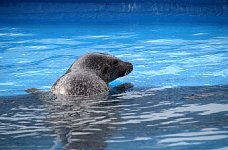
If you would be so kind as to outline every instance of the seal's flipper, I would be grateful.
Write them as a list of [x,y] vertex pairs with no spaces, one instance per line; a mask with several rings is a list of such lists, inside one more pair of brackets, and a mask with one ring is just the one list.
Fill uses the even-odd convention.
[[125,84],[121,84],[112,88],[111,93],[119,93],[123,92],[128,89],[132,88],[134,85],[131,83],[123,83]]

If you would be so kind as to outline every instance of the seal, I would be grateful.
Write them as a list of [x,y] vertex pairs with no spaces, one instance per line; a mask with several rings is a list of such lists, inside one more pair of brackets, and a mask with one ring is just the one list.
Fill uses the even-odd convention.
[[73,63],[63,76],[60,77],[53,85],[51,89],[52,93],[59,95],[58,94],[69,96],[89,96],[96,95],[104,93],[109,92],[111,88],[109,87],[108,83],[120,77],[122,77],[129,74],[133,69],[133,65],[131,63],[123,61],[111,55],[104,53],[89,53],[81,57]]

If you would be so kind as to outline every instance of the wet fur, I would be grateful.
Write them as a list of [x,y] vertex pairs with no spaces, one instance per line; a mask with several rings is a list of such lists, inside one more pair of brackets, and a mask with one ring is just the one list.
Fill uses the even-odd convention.
[[63,76],[58,79],[52,87],[51,91],[55,94],[67,95],[74,96],[78,95],[85,96],[96,95],[101,93],[105,93],[109,92],[110,88],[108,84],[110,82],[116,79],[117,78],[124,76],[130,73],[133,69],[133,65],[129,62],[125,62],[113,56],[107,54],[101,53],[91,53],[81,57],[72,64],[71,66]]

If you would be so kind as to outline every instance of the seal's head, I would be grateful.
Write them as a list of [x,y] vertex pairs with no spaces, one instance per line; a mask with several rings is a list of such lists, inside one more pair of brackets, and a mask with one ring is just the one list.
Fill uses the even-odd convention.
[[115,57],[108,54],[102,53],[90,53],[81,57],[75,62],[72,65],[68,71],[75,72],[78,70],[84,70],[96,73],[97,77],[98,76],[107,83],[112,81],[118,78],[118,77],[122,77],[128,74],[133,70],[133,66],[131,63],[123,61]]

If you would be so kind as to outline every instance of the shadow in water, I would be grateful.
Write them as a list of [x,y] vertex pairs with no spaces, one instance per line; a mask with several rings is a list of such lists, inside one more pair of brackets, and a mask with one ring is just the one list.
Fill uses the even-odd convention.
[[[222,133],[226,137],[219,139],[215,139],[216,142],[224,142],[228,137],[227,133],[228,121],[227,117],[228,111],[228,86],[204,86],[200,87],[155,88],[145,89],[133,89],[124,93],[105,96],[97,96],[88,98],[76,97],[57,97],[49,93],[45,93],[34,95],[26,95],[6,97],[0,97],[0,149],[106,149],[122,149],[126,146],[131,149],[160,148],[160,149],[175,148],[197,148],[193,146],[200,146],[205,148],[201,140],[197,139],[189,140],[195,135],[189,133],[205,134],[205,131],[215,133],[212,135],[218,135]],[[209,145],[213,148],[218,148],[220,145]]]

